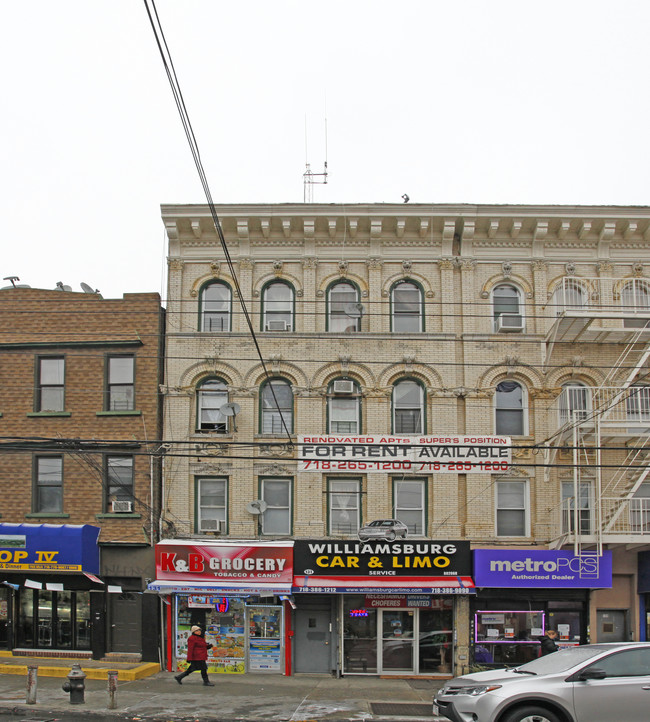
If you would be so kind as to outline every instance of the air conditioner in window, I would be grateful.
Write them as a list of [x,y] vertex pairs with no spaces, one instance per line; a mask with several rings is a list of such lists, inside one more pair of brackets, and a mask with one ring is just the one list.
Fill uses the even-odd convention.
[[208,519],[204,519],[201,523],[201,531],[206,531],[222,533],[225,531],[225,520]]
[[266,324],[266,331],[285,331],[290,330],[289,323],[285,320],[269,320]]
[[509,314],[500,314],[497,318],[497,332],[521,332],[523,329],[523,317],[519,314]]
[[129,513],[133,511],[133,502],[130,500],[116,500],[112,502],[111,508],[113,513]]
[[336,394],[350,394],[354,393],[354,382],[350,380],[337,380],[333,382],[332,390]]

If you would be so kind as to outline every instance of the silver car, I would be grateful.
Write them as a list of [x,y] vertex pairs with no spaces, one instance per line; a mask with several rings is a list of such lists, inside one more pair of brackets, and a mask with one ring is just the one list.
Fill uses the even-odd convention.
[[382,519],[375,520],[361,527],[358,532],[358,538],[362,541],[367,541],[373,539],[379,539],[392,541],[397,538],[406,538],[408,534],[408,527],[401,521],[394,519]]
[[433,713],[457,722],[617,722],[648,722],[650,718],[650,643],[616,643],[578,646],[549,654],[513,669],[498,669],[465,675],[446,682],[434,698]]

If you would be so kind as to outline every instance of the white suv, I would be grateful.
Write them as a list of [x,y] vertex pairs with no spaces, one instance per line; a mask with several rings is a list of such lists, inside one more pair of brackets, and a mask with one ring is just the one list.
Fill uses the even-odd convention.
[[617,643],[578,646],[549,654],[516,668],[491,670],[458,677],[445,683],[434,698],[433,712],[456,722],[617,722],[648,722],[650,718],[650,643]]

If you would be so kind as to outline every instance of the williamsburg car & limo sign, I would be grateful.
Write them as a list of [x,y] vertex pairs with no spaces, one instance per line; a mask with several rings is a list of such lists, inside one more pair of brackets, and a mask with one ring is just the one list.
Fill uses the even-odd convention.
[[294,544],[294,590],[302,592],[368,592],[466,594],[474,592],[474,584],[471,577],[471,555],[469,541],[412,541],[334,542],[319,540],[296,540]]
[[510,437],[457,435],[405,436],[373,435],[354,436],[336,435],[306,435],[298,437],[299,455],[299,471],[365,471],[369,472],[390,471],[421,473],[482,473],[495,473],[509,471],[511,462],[511,441]]

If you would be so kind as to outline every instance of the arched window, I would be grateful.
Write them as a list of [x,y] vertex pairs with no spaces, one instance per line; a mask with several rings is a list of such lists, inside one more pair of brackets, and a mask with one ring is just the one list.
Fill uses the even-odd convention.
[[398,382],[393,386],[393,433],[407,434],[424,432],[424,388],[415,381],[406,379]]
[[495,287],[492,293],[494,326],[494,330],[498,332],[518,332],[523,330],[523,318],[521,300],[521,295],[519,289],[512,285],[508,284],[502,284]]
[[504,435],[513,436],[526,435],[526,425],[523,387],[515,381],[502,381],[496,386],[495,401],[495,433]]
[[360,331],[361,326],[361,319],[362,311],[359,300],[359,292],[355,285],[346,281],[334,283],[328,290],[328,331],[336,333]]
[[587,305],[588,299],[588,294],[586,289],[577,279],[570,277],[562,278],[562,280],[553,293],[552,304],[556,314],[559,315],[568,310],[582,310]]
[[572,423],[578,421],[582,421],[586,419],[591,407],[591,391],[583,384],[575,382],[571,382],[563,385],[560,397],[559,409],[560,413],[560,424]]
[[391,290],[392,328],[393,332],[423,332],[423,314],[422,291],[415,282],[403,280],[394,284]]
[[218,281],[207,284],[203,287],[200,294],[200,330],[210,332],[231,331],[231,314],[232,296],[230,287],[225,283]]
[[633,279],[626,283],[621,291],[621,303],[623,312],[632,316],[624,319],[624,327],[629,328],[644,328],[650,324],[650,287],[647,282],[641,279]]
[[284,434],[293,432],[293,393],[290,383],[284,379],[276,378],[265,382],[262,386],[260,394],[261,415],[260,426],[260,432],[266,434]]
[[216,378],[211,378],[202,382],[197,389],[197,430],[205,432],[210,431],[224,433],[228,431],[228,417],[219,411],[228,401],[228,392],[226,384],[223,380]]
[[355,381],[347,379],[337,379],[331,383],[328,389],[328,433],[355,434],[361,431],[361,409],[359,388]]
[[263,290],[262,296],[263,310],[263,321],[262,328],[266,331],[291,331],[293,327],[294,305],[294,292],[292,287],[287,283],[280,281],[268,283]]

